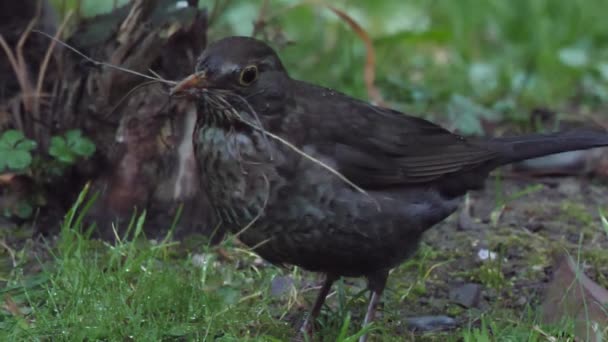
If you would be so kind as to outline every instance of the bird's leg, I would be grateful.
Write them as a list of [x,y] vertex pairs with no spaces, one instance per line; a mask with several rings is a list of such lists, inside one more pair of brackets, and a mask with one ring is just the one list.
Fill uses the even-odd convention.
[[311,310],[309,315],[304,322],[300,330],[301,333],[309,336],[310,340],[312,340],[313,331],[315,322],[319,314],[332,285],[338,278],[338,276],[331,274],[326,274],[324,282],[320,290],[313,306]]
[[[388,277],[388,270],[383,270],[367,276],[368,282],[368,287],[370,290],[370,298],[368,307],[363,324],[364,328],[374,321],[376,313],[377,306],[380,300],[382,294],[386,285]],[[367,333],[360,337],[359,342],[367,342]]]

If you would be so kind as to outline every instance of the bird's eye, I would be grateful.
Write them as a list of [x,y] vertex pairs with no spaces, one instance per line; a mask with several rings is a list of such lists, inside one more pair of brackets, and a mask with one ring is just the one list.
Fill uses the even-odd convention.
[[258,70],[256,66],[252,65],[253,66],[248,66],[244,68],[241,72],[239,82],[242,85],[247,86],[254,82],[257,79],[258,75]]

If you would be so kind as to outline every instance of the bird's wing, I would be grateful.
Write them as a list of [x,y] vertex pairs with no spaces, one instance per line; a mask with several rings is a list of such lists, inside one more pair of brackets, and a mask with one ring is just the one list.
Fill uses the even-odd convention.
[[321,142],[326,150],[335,161],[339,172],[358,185],[367,189],[377,189],[392,186],[424,183],[438,179],[448,174],[463,172],[474,169],[496,157],[496,152],[471,143],[462,137],[454,134],[439,126],[423,119],[405,115],[397,111],[376,107],[361,101],[357,101],[338,94],[334,101],[322,101],[315,104],[316,110],[308,107],[307,112],[316,114],[310,116],[314,122],[308,122],[318,132],[314,138]]

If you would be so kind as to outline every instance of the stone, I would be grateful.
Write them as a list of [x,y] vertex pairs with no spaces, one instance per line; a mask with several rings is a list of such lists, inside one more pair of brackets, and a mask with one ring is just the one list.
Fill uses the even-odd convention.
[[466,308],[470,308],[477,307],[480,301],[481,295],[482,286],[479,284],[472,283],[468,283],[454,288],[450,290],[449,296],[451,301]]

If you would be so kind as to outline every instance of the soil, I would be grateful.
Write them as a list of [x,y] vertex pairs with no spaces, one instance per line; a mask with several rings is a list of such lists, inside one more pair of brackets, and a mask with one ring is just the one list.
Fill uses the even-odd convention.
[[[542,303],[545,285],[550,280],[556,257],[565,253],[572,255],[582,270],[601,286],[608,288],[608,233],[602,229],[598,208],[608,209],[608,183],[599,180],[571,177],[523,179],[516,177],[500,181],[489,179],[484,190],[469,193],[472,218],[463,220],[460,211],[426,233],[417,256],[396,269],[390,277],[384,302],[387,324],[399,332],[406,333],[403,322],[408,317],[424,315],[446,315],[456,318],[461,327],[477,323],[483,313],[502,318],[511,317],[517,322],[528,309],[535,309]],[[450,300],[450,291],[466,283],[481,284],[480,304],[472,308],[465,308]],[[508,200],[512,195],[530,191],[518,198]],[[488,254],[496,257],[481,260],[480,255]],[[507,199],[504,205],[496,204],[501,198]]]

